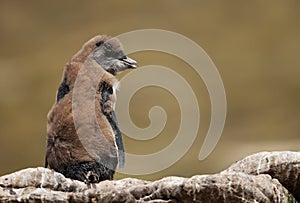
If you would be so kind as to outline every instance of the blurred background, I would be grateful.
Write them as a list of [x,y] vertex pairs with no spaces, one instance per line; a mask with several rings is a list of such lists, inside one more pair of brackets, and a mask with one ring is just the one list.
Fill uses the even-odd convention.
[[[170,30],[186,36],[201,46],[213,60],[219,71],[223,80],[226,92],[228,105],[226,123],[222,136],[215,149],[204,161],[198,161],[198,154],[208,129],[210,118],[210,100],[204,83],[191,67],[176,57],[163,53],[148,51],[129,55],[139,62],[139,66],[157,64],[171,68],[184,77],[192,87],[198,100],[201,114],[201,121],[198,136],[186,155],[178,162],[169,168],[158,173],[136,177],[151,180],[166,176],[177,175],[186,177],[198,174],[215,173],[224,169],[237,160],[256,152],[270,150],[300,150],[300,144],[300,61],[299,57],[300,49],[300,1],[294,0],[281,1],[277,0],[257,1],[177,1],[170,0],[162,1],[142,1],[134,0],[129,2],[73,1],[1,1],[0,2],[0,159],[0,176],[24,168],[44,165],[47,114],[54,102],[56,91],[60,82],[64,65],[81,47],[85,41],[97,34],[107,34],[113,36],[134,30],[150,28]],[[165,109],[169,117],[165,128],[160,135],[151,140],[145,141],[134,140],[124,135],[125,146],[128,152],[138,154],[152,153],[167,146],[175,137],[180,121],[180,109],[174,96],[169,92],[157,87],[146,87],[137,92],[132,99],[130,111],[133,122],[140,127],[147,127],[149,123],[148,112],[151,107],[158,105]],[[117,174],[116,179],[129,177],[125,174]],[[120,80],[126,73],[117,76]]]

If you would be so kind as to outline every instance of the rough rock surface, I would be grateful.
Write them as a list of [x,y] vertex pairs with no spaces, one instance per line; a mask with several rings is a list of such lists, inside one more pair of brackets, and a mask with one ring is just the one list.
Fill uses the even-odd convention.
[[255,154],[235,163],[226,170],[218,174],[208,175],[197,175],[190,178],[174,177],[168,177],[152,182],[130,178],[114,181],[104,181],[97,184],[87,185],[82,182],[73,180],[66,178],[61,174],[45,168],[29,168],[7,175],[0,177],[0,201],[3,202],[204,202],[202,203],[226,202],[231,203],[240,202],[281,203],[288,203],[300,201],[300,181],[299,177],[300,169],[300,152],[293,152],[285,151],[283,152],[263,152]]

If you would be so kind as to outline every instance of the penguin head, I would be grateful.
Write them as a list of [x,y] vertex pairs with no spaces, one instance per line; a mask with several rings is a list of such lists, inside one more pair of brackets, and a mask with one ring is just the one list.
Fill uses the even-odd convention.
[[127,56],[126,55],[123,50],[121,43],[116,38],[112,38],[106,41],[100,40],[95,43],[96,47],[93,52],[93,57],[96,62],[104,69],[114,75],[118,73],[127,69],[132,69],[137,67],[137,62]]
[[72,61],[82,63],[90,57],[94,60],[106,71],[114,75],[127,69],[133,69],[137,67],[137,62],[127,56],[124,52],[121,42],[116,38],[112,38],[108,36],[104,35],[97,35],[88,41],[84,44],[79,52],[73,56]]
[[126,55],[120,42],[117,38],[113,38],[103,35],[98,35],[90,40],[84,44],[82,48],[83,52],[79,53],[78,57],[84,62],[85,58],[90,56],[106,71],[114,75],[127,69],[133,69],[137,67],[137,62]]

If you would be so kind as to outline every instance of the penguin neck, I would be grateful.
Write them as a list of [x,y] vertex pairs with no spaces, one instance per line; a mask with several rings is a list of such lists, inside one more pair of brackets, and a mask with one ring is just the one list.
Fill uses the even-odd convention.
[[89,81],[93,83],[94,84],[99,84],[104,82],[111,86],[115,89],[117,89],[119,83],[117,78],[112,74],[104,70],[92,57],[88,57],[84,63],[73,61],[72,61],[67,64],[66,65],[64,70],[63,79],[66,78],[66,81],[71,90],[72,88],[73,90],[75,83],[77,83],[79,79],[81,83],[84,81]]

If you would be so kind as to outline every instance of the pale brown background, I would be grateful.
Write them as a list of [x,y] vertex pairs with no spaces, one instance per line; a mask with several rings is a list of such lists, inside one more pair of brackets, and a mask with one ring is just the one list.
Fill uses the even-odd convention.
[[[110,2],[92,1],[8,1],[1,0],[0,6],[0,176],[25,167],[43,166],[44,162],[46,127],[46,115],[54,101],[55,93],[60,81],[63,67],[73,54],[78,51],[84,42],[96,34],[108,34],[114,36],[131,30],[150,28],[165,29],[183,34],[200,45],[209,55],[216,65],[223,79],[227,95],[228,109],[226,124],[222,137],[213,153],[205,161],[198,161],[197,157],[209,124],[210,116],[210,105],[207,91],[200,77],[184,62],[175,57],[157,52],[143,52],[130,55],[141,65],[157,64],[169,67],[181,74],[191,84],[200,103],[201,119],[199,135],[192,147],[180,162],[161,172],[147,176],[138,176],[145,179],[155,179],[170,175],[191,176],[195,174],[214,173],[226,168],[233,162],[251,153],[267,150],[300,150],[300,132],[300,61],[299,57],[300,49],[300,1],[295,0],[279,1],[184,1],[123,1]],[[131,115],[134,122],[141,127],[149,125],[148,112],[151,106],[160,105],[165,108],[169,116],[166,128],[161,135],[150,141],[136,141],[125,137],[125,145],[128,152],[142,154],[154,152],[168,145],[176,133],[180,119],[178,104],[172,95],[165,90],[149,87],[138,92],[132,100]],[[120,174],[115,178],[128,177]]]

